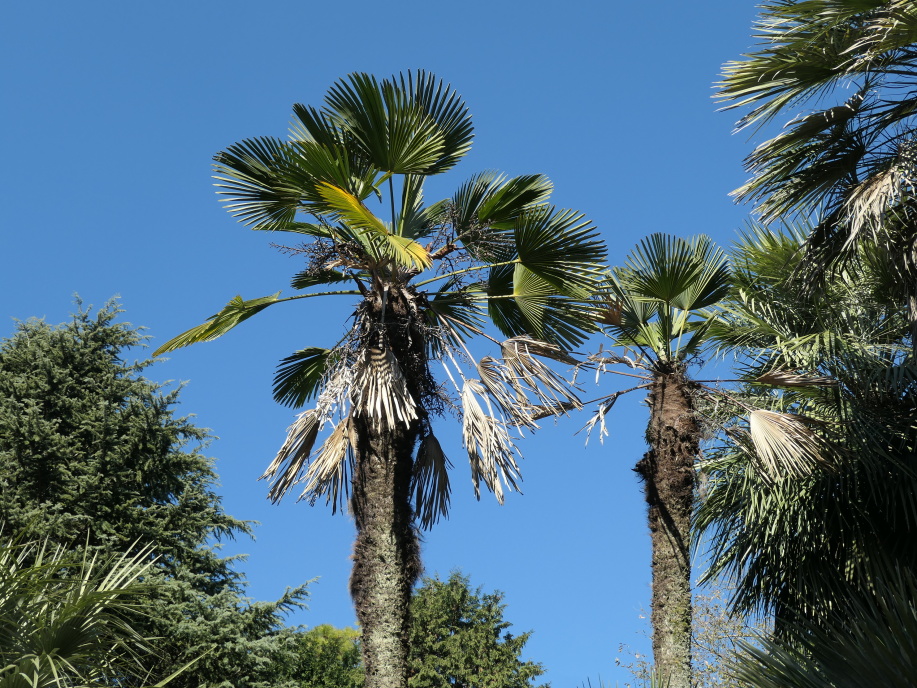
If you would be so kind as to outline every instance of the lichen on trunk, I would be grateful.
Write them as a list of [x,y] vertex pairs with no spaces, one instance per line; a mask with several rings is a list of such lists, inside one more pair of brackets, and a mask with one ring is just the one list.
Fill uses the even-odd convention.
[[691,587],[690,528],[694,479],[694,462],[699,446],[699,430],[692,397],[692,385],[679,365],[662,363],[657,365],[649,393],[650,420],[647,430],[647,440],[650,448],[634,469],[643,478],[652,546],[652,590],[651,613],[654,661],[657,674],[668,681],[669,688],[691,688]]

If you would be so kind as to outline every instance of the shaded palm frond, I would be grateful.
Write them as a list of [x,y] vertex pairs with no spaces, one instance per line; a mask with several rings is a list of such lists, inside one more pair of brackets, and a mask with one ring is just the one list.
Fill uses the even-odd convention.
[[273,394],[274,400],[283,405],[298,408],[318,394],[322,382],[328,369],[342,356],[340,351],[316,347],[310,347],[298,351],[283,359],[279,365],[274,378]]
[[423,529],[429,529],[442,518],[447,517],[451,493],[448,472],[452,465],[446,457],[438,440],[432,433],[427,433],[421,440],[415,460],[411,491],[414,497],[414,511]]
[[390,350],[373,347],[367,347],[363,352],[355,378],[359,384],[353,403],[356,413],[364,415],[381,427],[395,428],[399,423],[407,427],[418,418],[416,401],[412,398],[399,364]]
[[[476,497],[480,499],[480,483],[483,482],[487,488],[491,490],[500,504],[504,501],[503,484],[511,490],[518,490],[519,470],[514,454],[518,452],[506,427],[494,414],[488,403],[484,386],[476,380],[466,380],[461,393],[463,429],[463,442],[468,453],[471,466],[472,481]],[[483,398],[487,404],[488,412],[484,411],[477,397]]]

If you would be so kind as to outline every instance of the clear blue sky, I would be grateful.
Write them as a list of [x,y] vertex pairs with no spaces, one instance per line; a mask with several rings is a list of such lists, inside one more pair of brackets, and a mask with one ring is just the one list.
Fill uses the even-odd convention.
[[[555,181],[555,203],[584,211],[600,227],[616,263],[648,232],[708,233],[724,245],[732,241],[748,210],[734,206],[726,194],[745,180],[740,161],[752,144],[730,133],[734,115],[716,112],[710,90],[721,63],[749,48],[753,3],[740,0],[644,3],[508,1],[351,3],[266,1],[36,2],[10,3],[0,26],[0,111],[2,215],[1,336],[13,332],[12,318],[67,319],[75,292],[94,305],[120,294],[127,320],[147,327],[154,346],[203,320],[236,294],[249,298],[285,289],[297,263],[267,246],[272,237],[246,230],[221,209],[212,186],[210,164],[213,153],[248,136],[285,134],[292,103],[318,104],[330,83],[354,70],[385,76],[411,68],[426,68],[451,83],[466,99],[477,126],[473,151],[458,168],[437,181],[443,196],[481,169],[547,174]],[[631,469],[643,452],[644,409],[636,398],[616,405],[605,445],[571,436],[587,417],[545,424],[539,435],[522,443],[525,496],[513,495],[499,508],[488,494],[475,502],[457,433],[441,425],[441,437],[455,466],[452,518],[426,535],[423,555],[428,575],[460,567],[477,584],[506,591],[507,617],[517,631],[534,630],[528,657],[544,663],[554,688],[574,688],[590,677],[624,682],[629,676],[613,666],[620,642],[646,649],[640,611],[649,604],[649,542],[640,487]],[[275,362],[299,347],[334,343],[342,330],[349,303],[278,305],[222,339],[175,353],[148,373],[155,379],[188,381],[180,407],[219,437],[207,452],[216,457],[225,509],[237,517],[258,520],[257,541],[232,542],[224,551],[246,553],[251,597],[264,600],[315,576],[310,609],[293,620],[309,625],[354,623],[346,587],[353,530],[348,518],[292,501],[272,507],[256,479],[276,451],[294,414],[270,400]]]

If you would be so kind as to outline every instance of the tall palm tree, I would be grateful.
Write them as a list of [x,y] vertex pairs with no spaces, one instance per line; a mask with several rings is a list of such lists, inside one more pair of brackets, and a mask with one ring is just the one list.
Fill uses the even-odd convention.
[[701,310],[715,304],[729,289],[729,268],[725,254],[704,235],[688,240],[656,233],[644,239],[621,267],[613,268],[608,293],[608,307],[601,319],[617,347],[624,348],[624,353],[602,352],[589,358],[601,369],[625,365],[624,375],[641,378],[642,384],[612,394],[600,404],[589,425],[605,433],[605,415],[622,393],[646,388],[650,417],[646,433],[649,450],[634,468],[644,483],[652,545],[652,586],[651,617],[655,668],[658,675],[667,679],[671,688],[691,688],[691,582],[690,530],[694,491],[695,464],[702,436],[701,421],[697,411],[697,397],[704,390],[688,376],[691,360],[706,344],[707,320]]
[[879,247],[898,276],[894,292],[909,311],[912,336],[917,334],[917,102],[913,86],[917,77],[917,8],[911,0],[767,0],[756,25],[760,49],[725,65],[719,96],[729,108],[752,107],[739,122],[739,128],[761,126],[780,116],[788,119],[783,131],[760,145],[745,159],[752,178],[734,193],[741,199],[753,201],[764,222],[798,217],[814,224],[806,245],[806,260],[799,264],[797,272],[811,277],[855,259],[863,242]]
[[[266,475],[275,479],[269,496],[277,501],[297,482],[305,483],[302,496],[313,502],[322,497],[336,509],[348,501],[357,529],[351,590],[360,624],[368,687],[404,687],[409,592],[420,571],[415,521],[428,528],[449,509],[448,462],[434,433],[431,418],[453,407],[460,412],[476,495],[482,482],[502,501],[504,487],[514,488],[519,477],[511,429],[534,428],[537,417],[579,404],[575,392],[537,356],[569,361],[561,347],[576,345],[594,328],[586,303],[601,278],[604,247],[581,213],[549,207],[550,182],[541,174],[508,178],[490,172],[473,176],[453,197],[426,206],[423,195],[424,178],[450,170],[470,148],[473,128],[467,108],[452,88],[423,71],[381,80],[356,73],[332,85],[321,109],[295,104],[290,140],[260,137],[235,144],[216,156],[216,168],[228,209],[253,229],[288,232],[309,242],[289,249],[306,259],[304,269],[292,278],[293,295],[232,300],[208,321],[167,342],[157,353],[216,338],[269,305],[334,294],[354,296],[353,324],[336,345],[298,350],[280,364],[275,381],[275,399],[295,407],[317,398],[315,406],[298,417]],[[465,342],[476,334],[499,344],[503,359],[473,357]],[[435,380],[431,363],[443,363],[458,399]],[[485,333],[485,314],[509,340],[498,342]],[[313,452],[320,431],[331,430],[318,452]]]
[[[757,226],[745,236],[733,255],[735,290],[717,306],[719,313],[709,332],[712,339],[739,352],[747,388],[734,392],[731,401],[759,407],[762,419],[778,412],[791,419],[811,450],[806,454],[779,451],[763,452],[745,440],[757,430],[754,424],[738,419],[728,433],[735,440],[710,453],[702,468],[709,477],[705,498],[698,511],[695,525],[712,547],[710,576],[727,575],[738,583],[733,604],[738,611],[774,614],[778,634],[798,623],[825,623],[842,619],[847,601],[873,591],[876,574],[869,564],[884,559],[906,571],[917,566],[912,514],[917,513],[917,484],[913,463],[917,438],[917,372],[911,352],[906,318],[889,290],[896,278],[876,251],[862,250],[848,272],[834,274],[821,294],[814,295],[789,276],[800,259],[803,231],[779,233]],[[736,413],[736,404],[724,403],[720,410],[725,417]]]

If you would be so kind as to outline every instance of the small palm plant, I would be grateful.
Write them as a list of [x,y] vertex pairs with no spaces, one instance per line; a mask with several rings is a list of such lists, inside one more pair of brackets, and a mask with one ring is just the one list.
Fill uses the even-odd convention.
[[[150,652],[149,644],[127,623],[125,614],[139,609],[145,587],[137,581],[152,565],[148,551],[142,550],[131,556],[124,555],[105,561],[87,557],[80,559],[45,542],[5,543],[0,546],[0,688],[61,688],[80,685],[109,685],[129,677],[141,686],[148,675],[143,669],[141,655]],[[156,685],[165,685],[176,674]]]
[[[551,183],[541,174],[509,178],[493,173],[476,174],[451,197],[428,205],[423,196],[424,178],[450,170],[472,146],[472,120],[459,95],[432,75],[422,72],[382,80],[360,73],[332,85],[321,109],[296,104],[290,141],[259,137],[231,146],[216,156],[216,169],[228,210],[254,229],[288,233],[307,242],[288,249],[306,259],[303,269],[291,279],[295,295],[233,300],[209,320],[166,343],[157,353],[216,338],[268,306],[334,294],[355,297],[352,325],[334,346],[303,348],[281,362],[275,381],[275,400],[294,407],[315,404],[298,417],[265,476],[274,480],[269,496],[277,501],[299,482],[308,501],[323,499],[337,509],[348,501],[357,529],[351,589],[361,627],[367,686],[404,686],[409,594],[420,570],[415,523],[427,529],[449,510],[448,459],[433,431],[432,418],[454,407],[460,416],[476,495],[482,483],[502,501],[504,488],[515,488],[519,477],[513,429],[534,428],[537,417],[580,405],[572,388],[539,358],[573,362],[563,352],[594,329],[588,302],[601,280],[604,246],[583,214],[548,206]],[[476,335],[498,344],[503,358],[473,356],[466,343]],[[455,393],[435,378],[432,363],[442,364]],[[485,332],[486,315],[507,340],[499,342]]]

